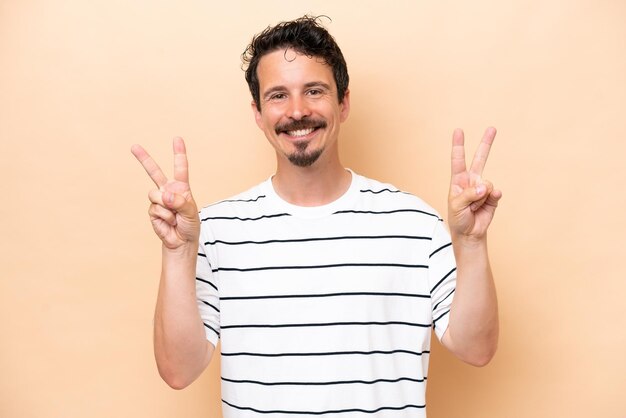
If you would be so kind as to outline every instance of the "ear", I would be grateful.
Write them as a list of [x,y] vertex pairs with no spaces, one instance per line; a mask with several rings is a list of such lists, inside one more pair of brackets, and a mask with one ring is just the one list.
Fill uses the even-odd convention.
[[340,122],[344,122],[348,118],[350,110],[350,90],[346,89],[344,97],[341,103],[340,104]]
[[253,112],[257,126],[261,129],[263,129],[263,124],[261,112],[259,108],[257,106],[256,102],[253,100],[251,103],[251,108]]

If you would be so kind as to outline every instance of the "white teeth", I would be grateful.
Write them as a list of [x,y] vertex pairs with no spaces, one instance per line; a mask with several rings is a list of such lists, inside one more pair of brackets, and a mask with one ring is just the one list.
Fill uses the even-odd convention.
[[315,130],[312,128],[308,128],[310,129],[304,129],[292,131],[287,131],[287,133],[289,136],[296,137],[300,137],[305,136],[309,134]]

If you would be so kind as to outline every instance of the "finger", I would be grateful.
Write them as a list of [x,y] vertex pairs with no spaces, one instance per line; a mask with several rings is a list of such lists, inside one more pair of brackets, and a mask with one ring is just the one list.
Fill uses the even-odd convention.
[[161,191],[157,189],[154,189],[150,191],[148,196],[150,201],[154,204],[162,206],[171,211],[182,215],[188,219],[198,219],[197,207],[192,197],[189,201],[182,195],[166,191]]
[[149,192],[148,197],[151,203],[162,206],[168,209],[175,209],[176,197],[177,195],[174,193],[166,191],[162,191],[159,189],[154,189]]
[[485,206],[488,206],[493,207],[494,211],[498,204],[499,200],[502,198],[502,194],[501,190],[493,189],[491,193],[489,195],[485,203]]
[[[497,189],[494,189],[490,195],[490,198],[493,199],[494,206],[497,206],[497,202],[502,198],[502,191]],[[489,204],[489,199],[488,202]]]
[[153,159],[147,152],[144,148],[137,144],[136,144],[131,147],[131,152],[135,157],[141,164],[147,173],[153,181],[158,187],[162,187],[167,183],[167,179],[158,165]]
[[496,130],[493,126],[486,129],[484,134],[477,150],[473,158],[470,170],[471,173],[479,176],[482,175],[490,150],[492,144],[495,138],[496,134]]
[[188,161],[186,153],[186,149],[185,144],[182,138],[178,137],[173,139],[174,162],[174,178],[175,180],[187,183],[189,182],[188,169]]
[[174,226],[177,224],[176,217],[175,213],[158,204],[152,204],[149,208],[148,212],[151,219],[160,219],[172,226]]
[[488,181],[484,181],[481,183],[472,187],[466,187],[456,196],[454,196],[450,202],[456,211],[465,209],[469,207],[473,211],[477,210],[486,200],[493,189],[493,186]]
[[474,187],[476,197],[478,197],[478,200],[476,200],[470,204],[470,208],[472,211],[476,211],[482,207],[488,199],[491,194],[493,190],[493,186],[490,182],[484,181]]
[[454,178],[455,175],[464,173],[466,170],[465,154],[464,145],[464,132],[458,128],[454,130],[452,143],[451,166],[452,175]]
[[489,195],[485,202],[484,203],[481,207],[481,209],[485,210],[493,216],[495,212],[498,205],[498,203],[502,196],[502,192],[494,189]]

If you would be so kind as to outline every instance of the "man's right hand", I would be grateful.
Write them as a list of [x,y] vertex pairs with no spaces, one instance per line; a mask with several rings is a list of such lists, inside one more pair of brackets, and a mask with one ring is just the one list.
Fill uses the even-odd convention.
[[140,145],[133,145],[131,151],[144,168],[157,187],[149,193],[150,206],[149,213],[153,228],[163,243],[162,271],[154,318],[154,347],[155,357],[160,375],[173,388],[182,389],[195,380],[209,364],[215,347],[206,340],[205,329],[197,306],[195,273],[200,227],[196,204],[191,193],[188,177],[188,164],[184,142],[181,138],[175,138],[173,142],[174,158],[174,179],[169,181],[152,157]]
[[200,227],[197,206],[192,196],[189,184],[188,163],[185,146],[183,139],[178,137],[173,139],[174,167],[174,175],[173,180],[168,180],[156,162],[141,146],[136,144],[131,147],[131,152],[141,164],[158,188],[150,191],[149,196],[150,203],[149,214],[154,231],[162,241],[165,247],[172,250],[180,248],[190,244],[196,246],[198,242]]

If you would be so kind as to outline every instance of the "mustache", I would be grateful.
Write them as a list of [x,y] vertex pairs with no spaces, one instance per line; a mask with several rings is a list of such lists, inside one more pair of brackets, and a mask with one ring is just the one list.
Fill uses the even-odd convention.
[[280,124],[275,126],[275,132],[278,134],[285,132],[313,128],[311,129],[324,128],[327,126],[326,121],[322,119],[308,119],[304,118],[306,119],[294,120]]

